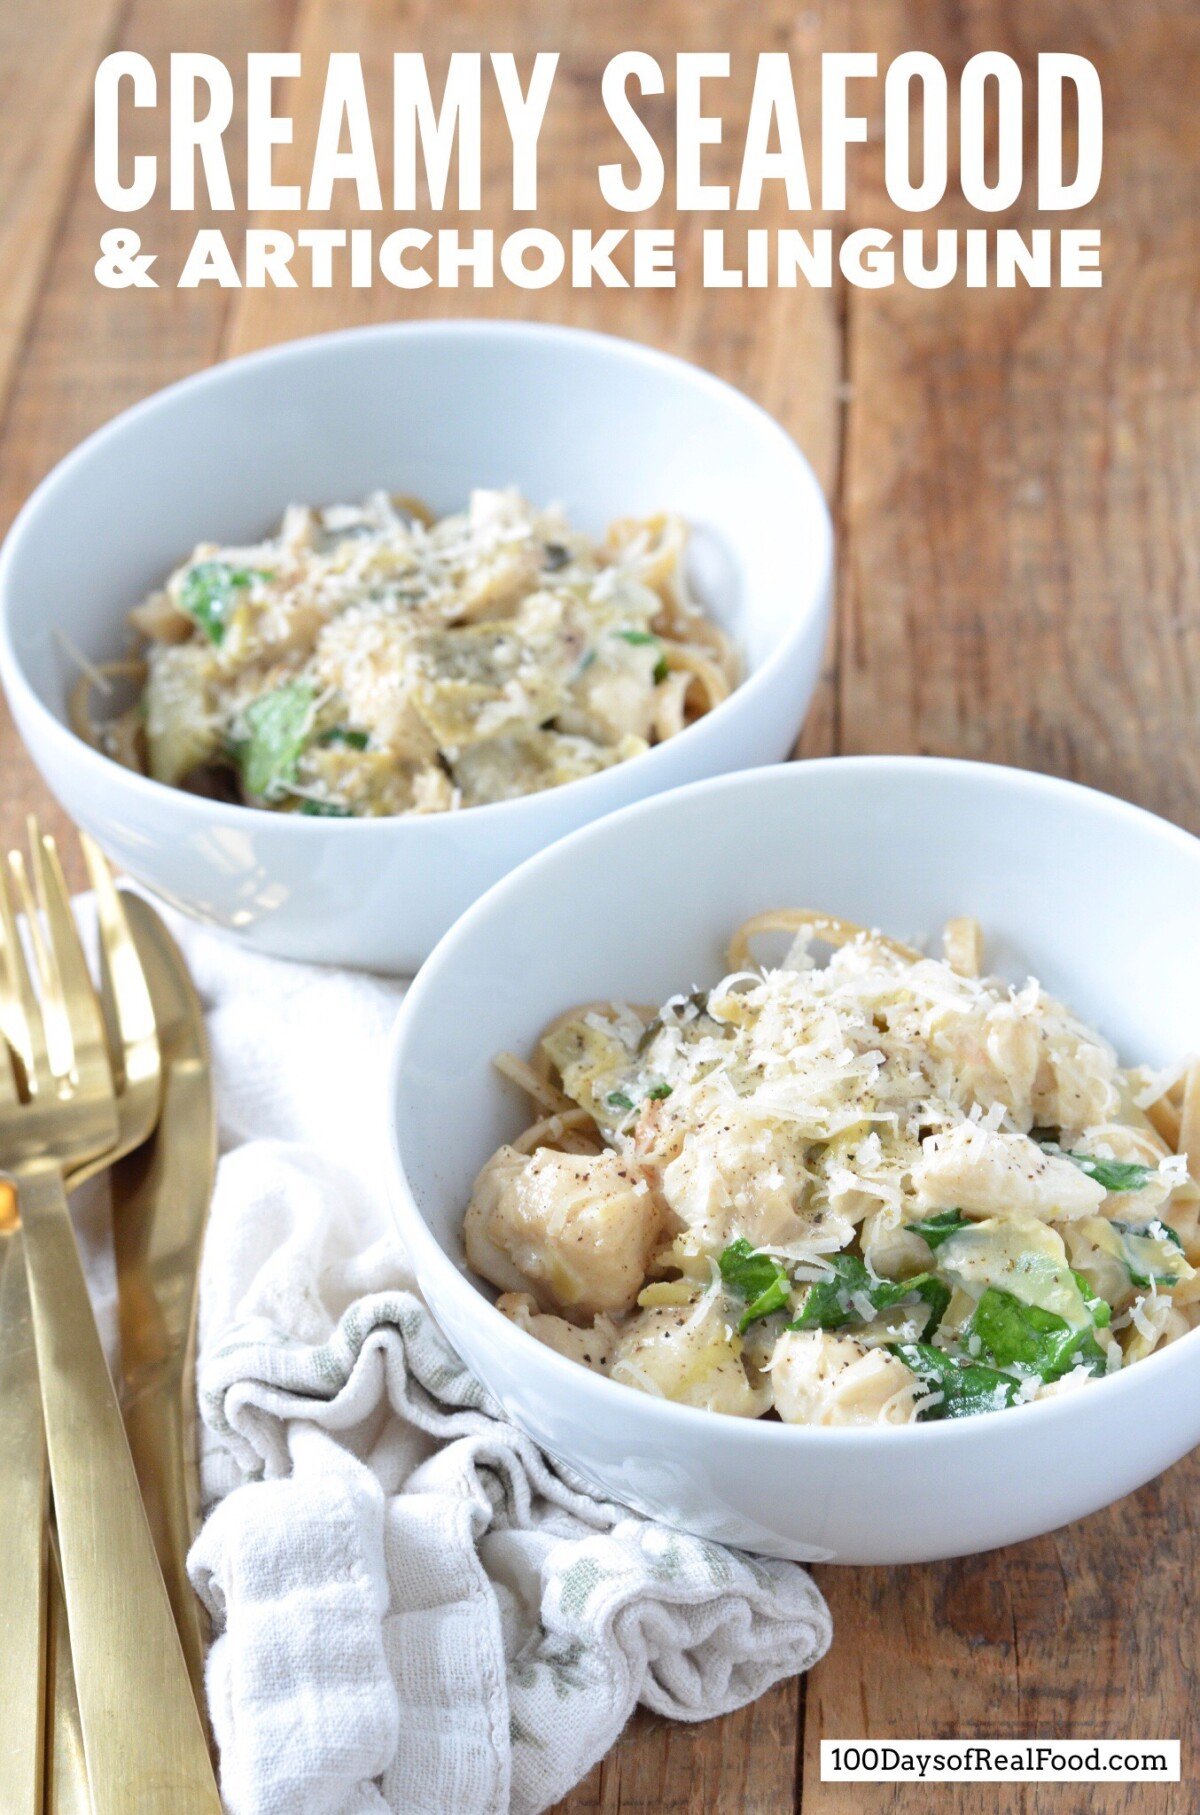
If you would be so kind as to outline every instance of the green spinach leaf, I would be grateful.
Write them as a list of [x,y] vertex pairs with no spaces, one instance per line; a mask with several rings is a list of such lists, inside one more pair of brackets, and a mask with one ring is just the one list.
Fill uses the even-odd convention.
[[922,1220],[906,1225],[909,1231],[920,1236],[934,1250],[966,1224],[968,1220],[959,1209],[949,1209]]
[[1132,1284],[1147,1289],[1155,1285],[1173,1286],[1191,1275],[1179,1234],[1169,1225],[1156,1219],[1144,1225],[1134,1225],[1113,1221],[1111,1225],[1120,1238],[1122,1256]]
[[331,727],[320,734],[316,742],[323,747],[338,745],[361,751],[367,750],[369,743],[369,734],[362,730],[339,726]]
[[1002,1368],[1013,1368],[1048,1382],[1057,1380],[1081,1361],[1093,1374],[1105,1371],[1106,1359],[1090,1328],[1075,1328],[1053,1313],[1024,1303],[997,1287],[986,1288],[971,1317],[967,1334],[976,1337],[987,1360]]
[[752,1323],[787,1306],[791,1286],[789,1274],[774,1257],[756,1250],[743,1237],[725,1247],[720,1259],[720,1269],[723,1282],[747,1304],[737,1325],[740,1334]]
[[1094,1327],[1107,1328],[1111,1322],[1112,1308],[1107,1301],[1095,1293],[1091,1283],[1083,1273],[1071,1268],[1072,1276],[1080,1291],[1086,1309]]
[[195,564],[184,576],[180,591],[181,607],[203,630],[211,643],[218,646],[225,636],[230,608],[238,591],[249,588],[255,579],[271,577],[261,570],[236,568],[227,563],[211,560]]
[[335,802],[318,800],[314,798],[304,798],[299,809],[301,816],[308,816],[330,818],[349,818],[354,816],[349,809]]
[[1019,1391],[1019,1383],[1010,1376],[977,1362],[959,1361],[927,1342],[889,1345],[889,1351],[905,1363],[918,1377],[926,1391],[941,1391],[941,1401],[918,1412],[918,1421],[932,1421],[965,1416],[1002,1409],[1013,1404]]
[[314,697],[311,683],[301,680],[285,684],[254,699],[242,714],[246,735],[235,743],[233,751],[246,793],[260,799],[277,798],[296,777],[300,757],[308,737]]
[[874,1275],[859,1256],[848,1252],[825,1257],[832,1270],[831,1278],[816,1282],[809,1287],[801,1310],[789,1328],[798,1330],[839,1328],[849,1323],[864,1321],[854,1300],[866,1298],[876,1312],[891,1308],[915,1297],[924,1300],[930,1310],[921,1340],[928,1340],[936,1329],[950,1299],[950,1290],[935,1274],[925,1273],[902,1280],[889,1280]]

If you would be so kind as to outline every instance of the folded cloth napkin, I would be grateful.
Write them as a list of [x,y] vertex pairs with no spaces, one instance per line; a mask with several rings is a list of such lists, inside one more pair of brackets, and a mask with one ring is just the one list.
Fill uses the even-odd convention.
[[522,1434],[456,1356],[421,1303],[386,1209],[383,1047],[403,991],[397,983],[267,959],[171,916],[204,1003],[214,1059],[222,1153],[202,1276],[198,1384],[204,1429],[201,1472],[206,1519],[190,1558],[190,1574],[214,1621],[207,1680],[225,1801],[232,1815],[351,1815],[367,1811],[469,1815],[540,1810],[563,1794],[611,1747],[636,1704],[692,1721],[735,1709],[822,1656],[831,1639],[829,1612],[800,1566],[757,1559],[669,1529],[602,1500]]

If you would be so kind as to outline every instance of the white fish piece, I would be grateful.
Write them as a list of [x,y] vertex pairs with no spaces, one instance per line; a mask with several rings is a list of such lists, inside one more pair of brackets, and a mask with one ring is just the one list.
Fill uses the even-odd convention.
[[915,1419],[918,1400],[922,1397],[921,1383],[905,1364],[882,1348],[866,1346],[853,1338],[819,1331],[785,1332],[776,1344],[771,1370],[775,1407],[783,1421],[795,1424],[832,1426],[912,1423]]
[[1021,1212],[1051,1220],[1069,1220],[1094,1214],[1105,1199],[1105,1189],[1067,1158],[1048,1153],[1023,1134],[998,1132],[970,1122],[924,1140],[922,1157],[913,1168],[912,1181],[918,1204],[931,1210],[958,1208],[969,1214],[987,1216]]
[[579,1326],[554,1313],[540,1312],[534,1298],[527,1293],[509,1292],[497,1299],[497,1308],[516,1325],[556,1352],[598,1373],[605,1373],[616,1339],[616,1330],[610,1319],[600,1313],[590,1329]]
[[465,1223],[467,1257],[477,1272],[508,1291],[532,1290],[543,1309],[571,1311],[578,1319],[600,1312],[623,1312],[633,1306],[661,1232],[661,1216],[654,1193],[636,1188],[644,1181],[638,1168],[615,1153],[575,1154],[541,1148],[529,1159],[504,1146],[478,1177]]
[[676,1402],[737,1416],[758,1417],[771,1408],[770,1376],[753,1384],[729,1328],[723,1295],[718,1288],[701,1294],[691,1305],[659,1305],[639,1311],[623,1328],[611,1358],[610,1375],[613,1379]]
[[730,1240],[743,1237],[756,1246],[798,1254],[832,1252],[844,1246],[853,1234],[853,1223],[825,1205],[809,1204],[810,1180],[804,1165],[804,1148],[785,1128],[759,1118],[734,1101],[687,1137],[682,1150],[663,1171],[663,1195],[670,1209],[703,1245],[717,1252]]

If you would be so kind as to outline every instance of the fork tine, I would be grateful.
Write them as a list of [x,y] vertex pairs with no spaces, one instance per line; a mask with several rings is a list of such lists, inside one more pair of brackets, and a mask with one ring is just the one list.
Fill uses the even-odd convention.
[[[17,1076],[11,1061],[11,1051],[4,1040],[0,1038],[0,1110],[15,1108],[20,1103],[20,1095],[17,1082]],[[0,1232],[4,1229],[6,1221],[3,1211],[3,1204],[0,1202]],[[0,1185],[0,1199],[8,1187]]]
[[[20,1092],[18,1080],[19,1062],[8,1044],[4,1033],[0,1031],[0,1110],[15,1109],[20,1102]],[[0,1232],[5,1227],[5,1218],[0,1207]],[[0,1196],[5,1188],[0,1186]]]
[[10,874],[16,891],[18,907],[25,922],[34,975],[30,979],[40,1016],[46,1059],[53,1087],[58,1088],[70,1079],[74,1065],[73,1043],[53,954],[22,854],[14,850],[9,853]]
[[70,906],[69,896],[53,836],[40,834],[35,820],[29,819],[30,846],[38,900],[48,929],[49,959],[43,979],[47,1035],[49,1040],[50,1011],[62,1019],[72,1052],[71,1071],[81,1092],[112,1092],[113,1088],[101,1013]]
[[[54,1082],[46,1048],[44,1027],[18,928],[11,887],[2,865],[0,865],[0,926],[2,930],[5,956],[3,1006],[6,1039],[18,1062],[28,1094],[34,1095],[40,1090],[53,1090]],[[28,888],[20,889],[25,875],[17,853],[10,853],[14,881],[18,885],[23,903],[28,899]]]
[[110,1054],[119,1089],[129,1080],[153,1076],[160,1068],[156,1017],[141,962],[129,928],[125,910],[103,854],[88,834],[81,833],[80,840],[96,903],[100,938],[100,989],[102,1008],[110,1039]]
[[[0,885],[0,1108],[14,1108],[20,1100],[19,1082],[27,1073],[21,1050],[27,1039],[24,1014],[17,991],[12,948],[16,940],[16,929],[6,891]],[[0,1230],[5,1226],[6,1218],[0,1212]]]

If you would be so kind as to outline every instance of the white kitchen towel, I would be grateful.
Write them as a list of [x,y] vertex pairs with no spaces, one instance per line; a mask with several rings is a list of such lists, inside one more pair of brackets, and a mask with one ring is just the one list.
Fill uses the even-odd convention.
[[740,1706],[823,1655],[832,1635],[826,1605],[802,1567],[750,1557],[668,1529],[601,1500],[515,1428],[447,1344],[418,1297],[386,1208],[384,1048],[402,985],[263,958],[172,916],[205,1006],[215,1066],[222,1153],[202,1276],[198,1380],[203,1423],[202,1484],[207,1516],[189,1565],[215,1626],[207,1679],[225,1802],[232,1815],[498,1814],[540,1810],[562,1795],[611,1747],[637,1703],[679,1719],[700,1720]]

